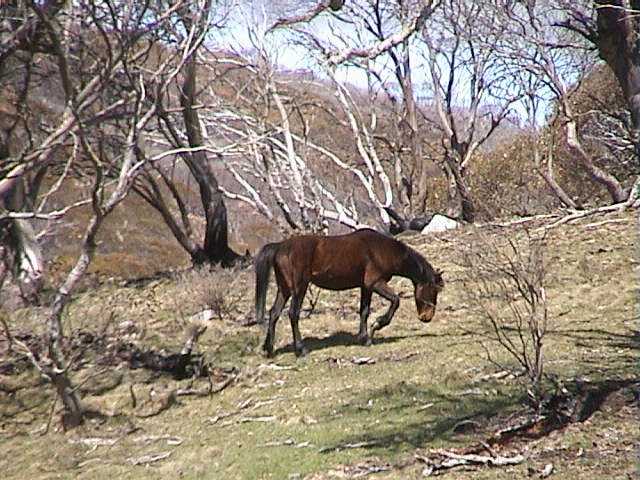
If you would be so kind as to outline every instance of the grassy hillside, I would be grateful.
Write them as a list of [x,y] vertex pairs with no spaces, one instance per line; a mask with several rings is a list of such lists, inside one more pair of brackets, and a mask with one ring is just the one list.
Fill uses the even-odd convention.
[[[325,479],[370,477],[384,479],[421,478],[425,465],[420,459],[439,448],[457,451],[489,437],[496,430],[517,421],[523,413],[524,390],[517,377],[491,375],[501,370],[485,360],[479,319],[465,296],[462,280],[471,276],[460,260],[465,249],[477,247],[477,229],[471,228],[430,237],[408,236],[403,238],[445,272],[446,284],[435,320],[427,326],[417,321],[410,282],[402,280],[392,282],[404,298],[394,320],[369,348],[356,344],[358,293],[312,291],[300,326],[311,353],[306,359],[296,360],[290,347],[291,335],[286,314],[278,324],[275,359],[269,361],[260,355],[261,328],[243,325],[251,315],[253,289],[251,272],[189,272],[138,283],[106,282],[73,298],[66,318],[67,334],[76,338],[76,352],[83,352],[72,375],[89,405],[111,415],[66,433],[59,431],[55,415],[49,433],[42,435],[51,413],[51,389],[44,387],[19,353],[8,353],[6,339],[0,337],[0,466],[4,479],[91,478]],[[457,469],[445,474],[444,478],[536,478],[546,465],[553,464],[555,475],[567,478],[631,478],[637,472],[638,418],[638,246],[635,212],[589,218],[550,229],[546,237],[547,288],[551,317],[545,348],[547,371],[563,381],[568,390],[586,389],[594,393],[588,418],[536,438],[520,438],[494,448],[501,455],[523,454],[526,461],[514,467]],[[237,370],[237,379],[220,392],[207,397],[185,396],[159,415],[144,417],[170,389],[206,386],[206,380],[180,380],[144,368],[130,369],[114,345],[130,344],[131,348],[180,351],[189,317],[209,305],[217,313],[198,345],[206,360],[215,366],[211,376],[216,384]],[[41,317],[37,309],[15,311],[8,324],[18,337],[36,346]],[[523,239],[521,226],[481,228],[484,233],[497,241]],[[499,349],[490,346],[494,359],[505,365],[511,361]],[[374,312],[386,306],[375,301]]]

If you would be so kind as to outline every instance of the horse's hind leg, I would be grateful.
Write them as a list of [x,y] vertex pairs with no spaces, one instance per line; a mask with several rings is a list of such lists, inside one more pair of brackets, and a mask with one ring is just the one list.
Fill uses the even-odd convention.
[[299,329],[299,317],[305,294],[308,286],[304,286],[299,293],[294,293],[292,297],[291,304],[289,310],[289,316],[292,330],[295,353],[297,357],[305,356],[308,352],[304,346]]
[[270,358],[273,354],[273,347],[275,335],[275,326],[289,297],[289,293],[282,290],[279,285],[276,298],[270,311],[266,337],[262,348]]
[[360,309],[359,311],[360,315],[360,321],[358,337],[359,342],[365,345],[371,345],[371,340],[368,333],[367,326],[367,322],[370,311],[370,306],[372,294],[372,290],[363,287],[361,288]]
[[391,302],[390,306],[386,313],[376,319],[371,328],[370,339],[372,340],[375,332],[388,325],[391,321],[399,305],[399,296],[388,286],[386,282],[380,281],[373,286],[373,291]]

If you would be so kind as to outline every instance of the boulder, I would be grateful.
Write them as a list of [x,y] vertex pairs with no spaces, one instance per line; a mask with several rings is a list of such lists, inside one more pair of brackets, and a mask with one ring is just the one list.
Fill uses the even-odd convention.
[[462,223],[452,218],[439,214],[434,214],[430,221],[421,231],[422,234],[426,234],[431,233],[440,232],[452,229],[459,228],[462,224]]

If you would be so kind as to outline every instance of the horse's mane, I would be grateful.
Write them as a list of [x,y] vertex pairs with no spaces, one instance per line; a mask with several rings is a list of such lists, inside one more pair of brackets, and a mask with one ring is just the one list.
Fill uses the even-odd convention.
[[408,257],[416,270],[415,273],[417,277],[415,280],[419,280],[430,284],[442,287],[444,286],[444,284],[441,273],[435,270],[431,264],[426,259],[423,255],[411,247],[401,242],[397,242],[403,246]]

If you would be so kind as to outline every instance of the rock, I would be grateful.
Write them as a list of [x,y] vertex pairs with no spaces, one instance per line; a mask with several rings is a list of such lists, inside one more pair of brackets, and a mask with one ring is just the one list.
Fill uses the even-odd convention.
[[430,222],[422,229],[421,233],[425,234],[445,231],[448,230],[458,228],[463,224],[451,218],[444,215],[439,214],[435,214],[432,218]]
[[549,463],[544,467],[540,474],[540,478],[544,478],[543,479],[548,477],[554,472],[554,468],[553,464]]
[[210,309],[206,309],[202,311],[193,315],[189,318],[189,321],[192,322],[200,323],[207,322],[211,320],[216,316],[214,311]]

